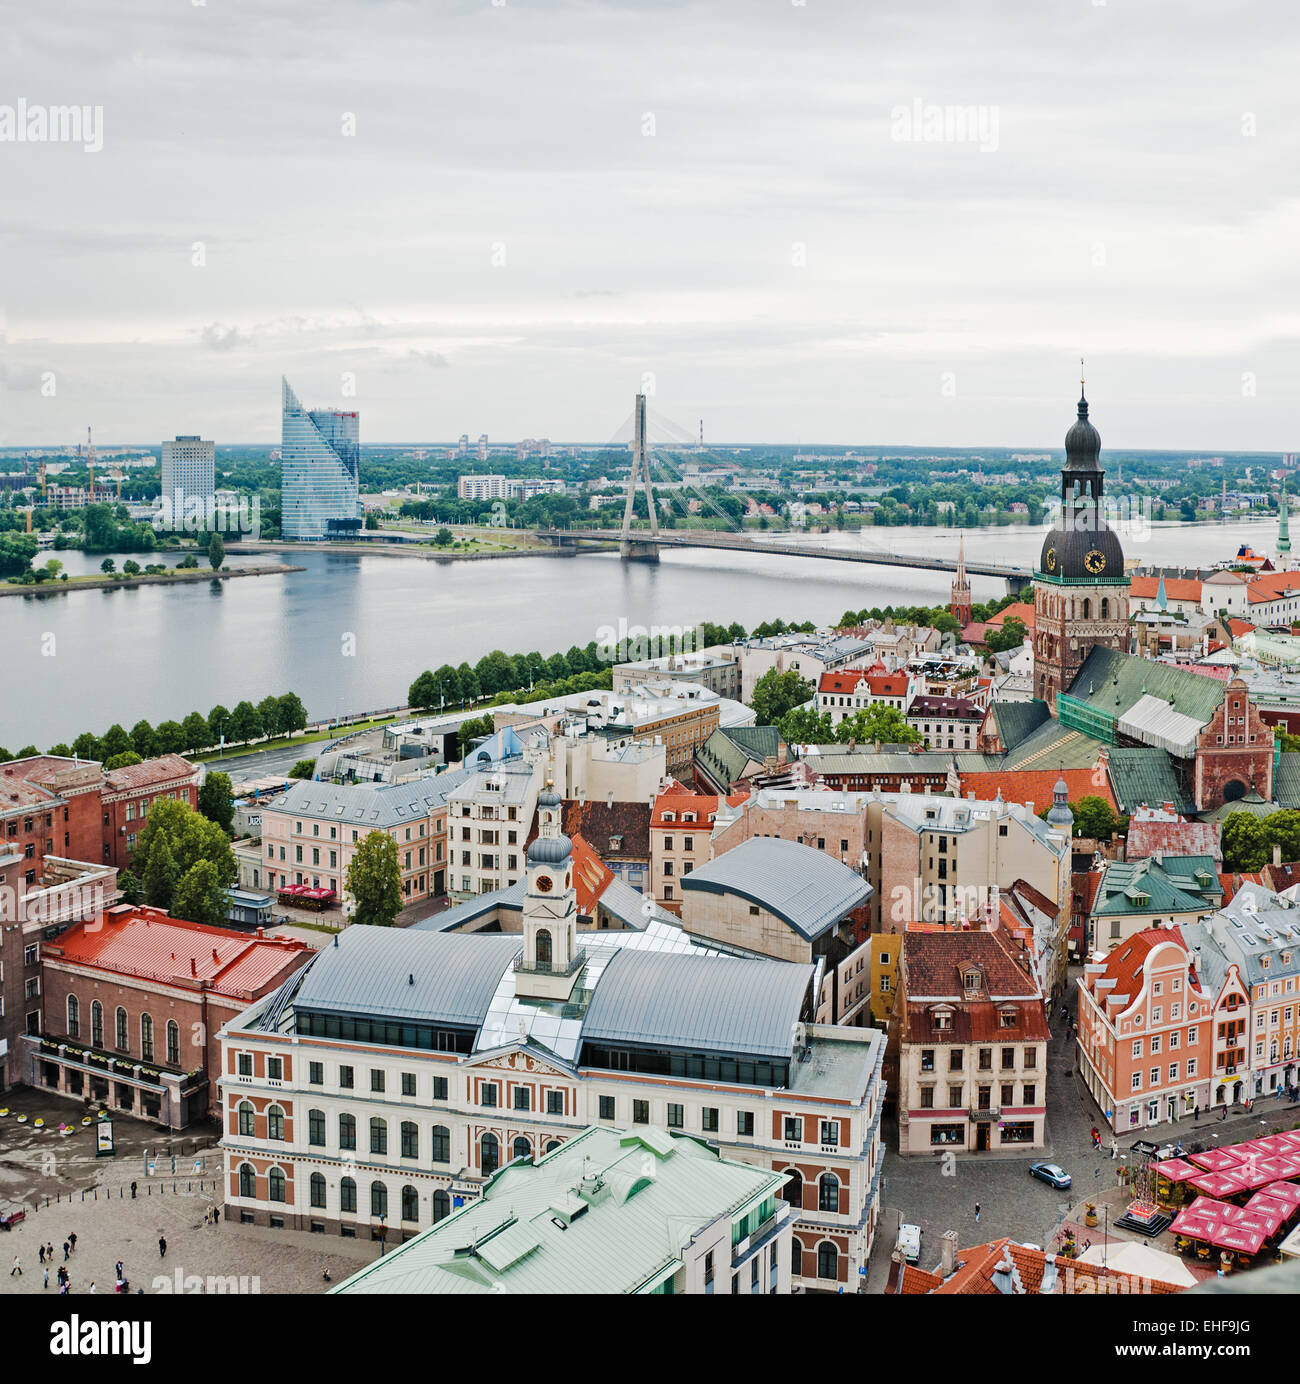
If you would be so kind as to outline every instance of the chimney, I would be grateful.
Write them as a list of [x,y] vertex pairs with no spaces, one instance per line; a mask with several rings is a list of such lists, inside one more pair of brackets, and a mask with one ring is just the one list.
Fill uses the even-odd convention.
[[607,795],[607,808],[612,809],[614,805],[614,793],[611,789]]
[[944,1232],[941,1243],[941,1255],[940,1276],[946,1279],[951,1276],[957,1268],[958,1238],[955,1230],[949,1230]]
[[1274,843],[1272,853],[1272,862],[1275,867],[1280,867],[1282,863],[1281,852],[1281,843]]
[[191,977],[197,977],[197,966],[196,959],[192,957],[190,962],[191,970]]

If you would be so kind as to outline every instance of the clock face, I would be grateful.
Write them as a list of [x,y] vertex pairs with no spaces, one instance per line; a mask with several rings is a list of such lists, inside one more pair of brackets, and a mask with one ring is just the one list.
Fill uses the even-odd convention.
[[1085,554],[1084,565],[1090,574],[1099,575],[1105,570],[1106,562],[1105,556],[1101,551],[1094,549]]
[[549,892],[553,886],[553,881],[549,875],[539,875],[536,881],[536,886],[539,891],[544,893]]
[[1057,561],[1056,552],[1054,548],[1049,548],[1045,554],[1044,563],[1045,570],[1050,572],[1055,570]]

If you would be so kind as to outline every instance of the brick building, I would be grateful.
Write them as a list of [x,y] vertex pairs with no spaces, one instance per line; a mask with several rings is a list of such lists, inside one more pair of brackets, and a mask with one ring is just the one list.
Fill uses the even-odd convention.
[[92,1101],[178,1129],[220,1111],[218,1032],[223,1024],[282,983],[314,954],[298,939],[255,936],[170,918],[163,910],[122,904],[108,909],[98,921],[80,923],[41,947],[41,967],[45,1001],[41,1033],[23,1037],[22,1079],[33,1086]]

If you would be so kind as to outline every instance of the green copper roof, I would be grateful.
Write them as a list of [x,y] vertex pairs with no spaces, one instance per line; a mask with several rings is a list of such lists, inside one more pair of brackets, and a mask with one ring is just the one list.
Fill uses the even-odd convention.
[[1279,805],[1284,808],[1300,808],[1300,753],[1283,751],[1279,756],[1274,773],[1274,792]]
[[991,707],[998,734],[1006,751],[1011,752],[1024,740],[1051,718],[1047,703],[1038,699],[1026,701],[996,702]]
[[1217,679],[1144,658],[1094,646],[1069,690],[1071,701],[1084,703],[1102,715],[1119,720],[1144,696],[1148,694],[1170,703],[1178,713],[1207,723],[1224,700],[1225,684]]
[[624,1131],[592,1126],[536,1161],[527,1159],[504,1166],[485,1186],[482,1196],[339,1284],[332,1293],[425,1294],[632,1294],[649,1292],[677,1272],[694,1237],[722,1218],[733,1228],[745,1216],[744,1234],[787,1206],[777,1195],[788,1175],[725,1159],[695,1138],[650,1127]]
[[1134,862],[1112,862],[1106,865],[1091,911],[1093,917],[1147,913],[1155,915],[1186,913],[1207,913],[1215,910],[1223,892],[1215,871],[1215,862],[1211,856],[1166,856],[1159,863],[1153,857]]
[[716,729],[697,750],[695,755],[696,761],[720,792],[727,793],[732,783],[742,776],[746,765],[752,761],[762,762],[777,755],[779,747],[779,730],[773,726]]
[[1143,804],[1156,807],[1168,802],[1181,812],[1195,810],[1176,775],[1171,757],[1163,748],[1145,747],[1111,747],[1108,752],[1110,780],[1118,804],[1123,814],[1130,815]]

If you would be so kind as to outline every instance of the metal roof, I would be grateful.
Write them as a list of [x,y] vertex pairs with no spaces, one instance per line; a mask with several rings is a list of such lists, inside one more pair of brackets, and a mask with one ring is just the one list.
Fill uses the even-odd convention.
[[589,1004],[582,1028],[582,1039],[758,1056],[790,1058],[795,1030],[814,967],[771,960],[696,956],[621,948],[606,965]]
[[1180,758],[1189,759],[1195,756],[1198,738],[1205,724],[1196,717],[1187,715],[1174,709],[1168,701],[1148,693],[1141,696],[1117,722],[1119,731],[1147,745],[1161,748]]
[[478,1028],[504,973],[521,947],[521,937],[505,935],[466,935],[355,925],[336,935],[335,944],[322,949],[295,999],[295,1008],[452,1024]]
[[753,837],[685,876],[681,881],[684,896],[691,892],[730,893],[742,896],[777,916],[806,939],[817,938],[870,898],[873,887],[858,873],[822,851],[777,837]]
[[392,784],[365,784],[343,785],[305,780],[295,782],[282,797],[263,805],[262,811],[317,820],[328,820],[344,826],[385,830],[424,819],[433,810],[443,805],[444,795],[434,776]]

